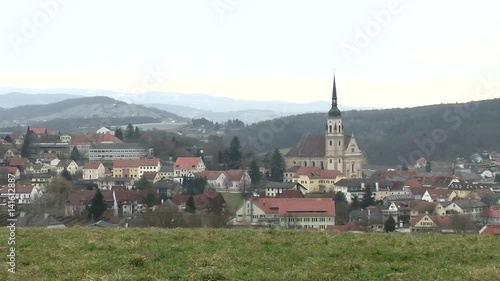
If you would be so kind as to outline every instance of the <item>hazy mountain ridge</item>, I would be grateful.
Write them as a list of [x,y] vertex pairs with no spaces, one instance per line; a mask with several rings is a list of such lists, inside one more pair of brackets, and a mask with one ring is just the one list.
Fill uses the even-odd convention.
[[148,117],[166,121],[175,121],[186,122],[186,118],[181,117],[169,112],[153,108],[150,108],[142,105],[130,104],[107,97],[86,97],[82,98],[69,99],[62,101],[45,105],[26,105],[18,107],[6,109],[0,112],[1,125],[6,126],[11,126],[16,124],[31,123],[58,119],[79,118],[104,118],[141,117]]
[[50,104],[68,99],[84,97],[80,95],[62,94],[29,94],[17,92],[11,92],[6,94],[0,95],[0,107],[5,108],[10,108],[27,105]]

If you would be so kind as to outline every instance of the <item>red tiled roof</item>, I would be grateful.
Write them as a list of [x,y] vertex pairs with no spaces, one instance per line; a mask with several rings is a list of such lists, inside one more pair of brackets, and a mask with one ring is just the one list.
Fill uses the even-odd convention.
[[[221,203],[225,203],[225,202],[222,196],[219,192],[215,191],[207,191],[202,194],[196,195],[193,196],[193,197],[195,204],[196,209],[199,210],[203,210],[205,209],[213,202],[221,201]],[[191,195],[188,195],[181,194],[177,195],[173,195],[172,202],[179,206],[184,205],[186,204],[188,200]]]
[[489,225],[486,225],[481,229],[480,234],[482,236],[500,236],[500,225],[491,224],[487,224]]
[[19,172],[19,169],[16,167],[0,167],[0,174],[5,174],[5,175],[9,174],[13,174],[14,175]]
[[196,168],[199,163],[201,159],[200,157],[178,157],[175,162],[174,167],[178,169],[191,169]]
[[278,214],[281,216],[327,216],[331,217],[335,216],[335,208],[333,199],[329,198],[281,198],[258,198],[253,200],[253,203],[264,212],[270,214]]
[[224,171],[203,171],[199,173],[198,172],[198,176],[202,178],[206,178],[206,180],[210,181],[214,181],[218,179],[220,176],[220,175],[224,173]]
[[409,187],[409,189],[412,195],[421,195],[425,194],[426,189],[422,187]]
[[59,156],[55,153],[43,153],[43,152],[38,155],[38,158],[43,159],[57,159],[58,157]]
[[407,186],[411,188],[421,188],[422,186],[421,182],[419,181],[415,178],[411,178],[404,181],[404,186]]
[[27,166],[29,163],[29,161],[23,158],[18,157],[14,157],[9,159],[9,166]]
[[481,215],[481,216],[489,218],[495,218],[500,219],[500,206],[493,206],[483,212]]
[[427,189],[427,191],[432,199],[444,198],[448,198],[451,194],[453,191],[454,190],[442,189]]
[[30,128],[30,132],[31,130],[34,134],[39,135],[44,135],[47,130],[46,128]]
[[299,176],[308,176],[309,178],[324,179],[335,179],[340,176],[342,176],[341,172],[337,170],[323,170],[319,167],[310,167],[302,166],[294,173],[294,178],[299,178]]
[[396,177],[410,178],[418,175],[418,172],[415,170],[387,170],[383,172],[382,171],[381,177],[385,179]]
[[241,169],[235,169],[226,171],[225,172],[226,175],[230,181],[241,181],[245,173],[245,170]]
[[284,189],[282,193],[277,196],[277,197],[282,198],[305,198],[301,191],[300,190]]
[[[31,184],[27,185],[16,184],[15,189],[15,193],[30,193],[32,192],[34,187]],[[8,192],[9,187],[6,185],[3,186],[2,187],[2,193],[8,193]]]
[[86,162],[84,165],[83,169],[93,169],[95,170],[99,168],[101,164],[100,162]]
[[115,160],[113,163],[113,168],[133,168],[143,166],[158,166],[160,162],[161,161],[157,158],[149,159],[142,158],[144,159],[119,160]]
[[[144,191],[130,190],[116,190],[112,191],[108,190],[101,190],[103,197],[104,201],[114,201],[113,196],[113,192],[115,192],[116,198],[118,202],[131,201],[140,201],[142,195],[144,195]],[[96,191],[92,190],[86,190],[82,191],[70,191],[68,197],[70,205],[74,206],[78,206],[85,205],[95,196]]]
[[481,200],[485,195],[490,194],[494,194],[494,192],[487,188],[481,188],[471,191],[467,198],[472,199],[474,199]]

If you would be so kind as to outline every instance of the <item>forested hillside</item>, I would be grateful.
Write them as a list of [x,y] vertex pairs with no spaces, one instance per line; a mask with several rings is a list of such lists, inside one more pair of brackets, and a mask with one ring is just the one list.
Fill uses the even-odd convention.
[[[400,157],[408,160],[411,152],[420,151],[431,160],[451,160],[458,156],[467,156],[482,149],[495,150],[500,149],[500,99],[495,99],[462,104],[446,104],[400,109],[370,110],[360,111],[347,111],[342,113],[346,135],[354,131],[358,143],[364,151],[369,163],[378,164],[396,165],[401,163]],[[242,141],[252,144],[252,137],[257,138],[256,145],[251,145],[258,152],[268,151],[276,147],[281,148],[291,147],[303,136],[309,134],[324,134],[328,107],[323,115],[318,113],[298,115],[258,123],[237,131],[233,131],[228,134],[228,139],[235,135],[239,136]],[[434,133],[434,141],[430,143]],[[272,130],[272,137],[268,136]]]

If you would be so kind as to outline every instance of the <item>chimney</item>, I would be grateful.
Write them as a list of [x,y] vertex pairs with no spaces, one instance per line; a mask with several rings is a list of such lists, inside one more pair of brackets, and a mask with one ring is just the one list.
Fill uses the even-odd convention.
[[48,219],[49,215],[49,213],[44,213],[44,218],[47,219]]
[[25,211],[21,211],[19,216],[21,217],[25,217],[26,213]]

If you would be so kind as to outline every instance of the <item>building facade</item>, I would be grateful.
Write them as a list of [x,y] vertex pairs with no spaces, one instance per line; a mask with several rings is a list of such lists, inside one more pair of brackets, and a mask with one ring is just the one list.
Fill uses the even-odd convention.
[[325,170],[338,170],[347,178],[362,178],[363,154],[357,143],[353,133],[347,136],[344,133],[344,127],[341,116],[341,112],[338,108],[335,77],[334,76],[332,99],[332,106],[328,114],[325,129],[325,135],[309,135],[300,140],[286,155],[286,165],[288,169],[294,166],[306,166],[319,167]]

